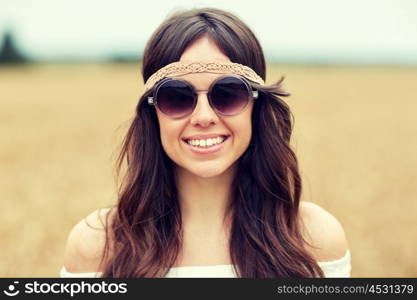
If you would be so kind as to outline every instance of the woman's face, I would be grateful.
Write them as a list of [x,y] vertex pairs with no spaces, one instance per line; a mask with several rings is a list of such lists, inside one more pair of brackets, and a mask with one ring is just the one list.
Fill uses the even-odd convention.
[[[189,172],[199,177],[208,178],[217,176],[230,169],[247,148],[251,138],[252,131],[251,118],[253,107],[252,99],[243,112],[234,116],[227,116],[219,115],[210,107],[206,93],[199,93],[196,107],[190,115],[179,119],[173,119],[156,110],[159,122],[162,145],[169,158],[183,171]],[[230,62],[229,58],[221,51],[213,41],[206,37],[202,37],[191,44],[183,53],[180,59],[181,62]],[[229,136],[224,142],[213,147],[220,148],[218,151],[210,153],[196,153],[199,149],[207,151],[211,148],[195,148],[183,140],[196,135],[203,135],[202,137],[193,140],[207,140],[204,135],[213,135],[217,136]],[[190,83],[198,90],[208,90],[212,82],[223,74],[203,73],[191,73],[177,77],[184,79]]]

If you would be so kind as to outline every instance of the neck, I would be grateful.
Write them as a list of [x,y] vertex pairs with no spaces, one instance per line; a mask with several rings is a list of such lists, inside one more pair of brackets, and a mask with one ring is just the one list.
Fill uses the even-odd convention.
[[183,225],[193,224],[193,226],[221,226],[225,224],[228,205],[230,204],[230,198],[231,187],[235,171],[234,165],[232,167],[216,177],[204,178],[197,176],[182,168],[177,168],[176,174],[176,178],[179,195],[180,206],[181,210]]

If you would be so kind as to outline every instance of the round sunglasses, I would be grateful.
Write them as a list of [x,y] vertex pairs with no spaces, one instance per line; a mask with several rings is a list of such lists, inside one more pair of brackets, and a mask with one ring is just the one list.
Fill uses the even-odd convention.
[[213,110],[217,113],[222,115],[229,116],[237,115],[245,109],[250,100],[258,98],[258,91],[252,89],[249,83],[243,77],[227,75],[216,79],[210,86],[208,90],[196,90],[190,83],[185,80],[179,79],[167,78],[158,83],[155,87],[153,95],[148,97],[148,105],[154,105],[164,114],[173,118],[179,118],[184,117],[192,113],[196,107],[198,94],[202,92],[207,92],[208,101]]

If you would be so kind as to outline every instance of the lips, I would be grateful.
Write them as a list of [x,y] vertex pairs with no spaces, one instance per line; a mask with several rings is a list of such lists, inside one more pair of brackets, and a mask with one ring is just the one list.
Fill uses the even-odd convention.
[[208,154],[210,154],[218,152],[225,147],[225,144],[228,143],[229,137],[230,136],[224,136],[225,138],[223,142],[222,143],[207,147],[202,147],[194,146],[186,142],[188,141],[184,140],[183,141],[185,145],[189,150],[195,154],[203,155]]
[[201,139],[205,140],[211,138],[215,138],[219,136],[222,137],[226,138],[230,136],[231,135],[223,134],[207,134],[203,135],[195,135],[182,138],[183,141],[196,140],[201,140]]

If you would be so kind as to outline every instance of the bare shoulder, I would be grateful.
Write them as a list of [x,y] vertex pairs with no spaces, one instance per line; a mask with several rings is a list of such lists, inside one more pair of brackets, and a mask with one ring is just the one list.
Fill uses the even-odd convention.
[[348,244],[344,230],[340,222],[330,213],[315,203],[303,201],[300,204],[300,212],[301,220],[304,225],[302,230],[303,235],[307,242],[311,244],[314,247],[307,246],[314,258],[319,262],[330,261],[342,258],[348,249]]
[[102,258],[106,240],[106,227],[110,223],[115,211],[115,208],[104,208],[96,210],[80,221],[73,227],[68,236],[64,257],[64,265],[66,270],[73,273],[92,272],[101,271],[100,264]]

